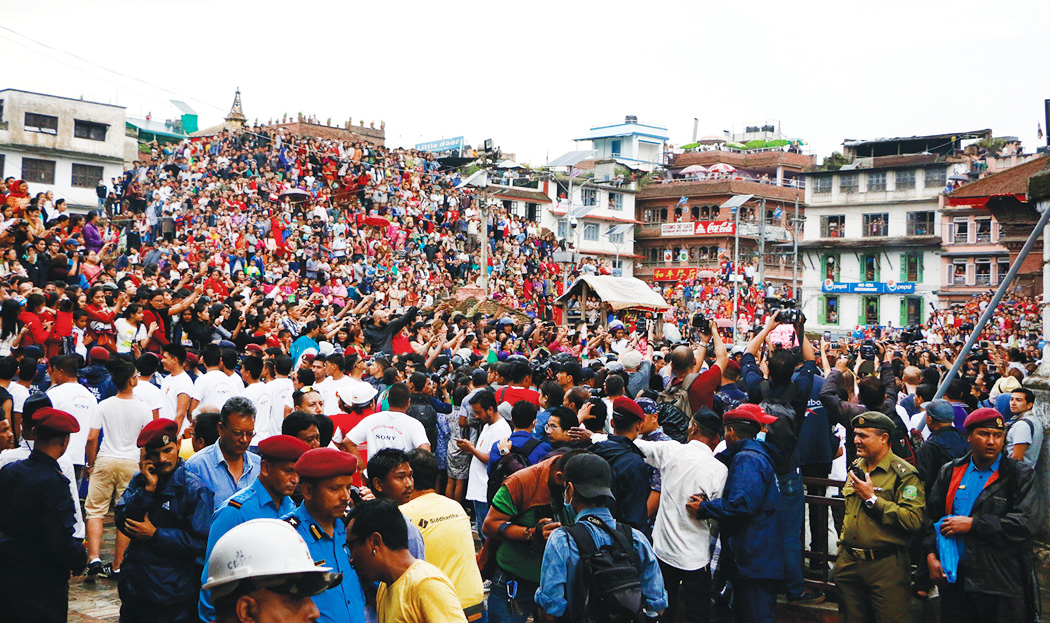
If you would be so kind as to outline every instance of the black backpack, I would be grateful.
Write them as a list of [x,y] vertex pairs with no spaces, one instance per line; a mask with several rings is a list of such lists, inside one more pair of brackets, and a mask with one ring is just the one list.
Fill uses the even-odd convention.
[[793,404],[799,388],[795,382],[791,382],[779,397],[772,397],[771,384],[767,379],[760,384],[761,398],[760,406],[768,415],[776,417],[776,421],[767,425],[766,442],[776,447],[778,452],[774,453],[774,467],[777,475],[784,475],[790,470],[790,459],[795,450],[804,417],[799,417]]
[[411,398],[410,405],[406,411],[406,414],[420,422],[423,426],[432,449],[437,449],[438,417],[437,412],[433,406],[430,397],[423,394],[413,394]]
[[656,401],[657,405],[658,423],[666,434],[680,443],[685,443],[688,436],[687,432],[692,413],[688,390],[700,375],[693,373],[686,376],[680,384],[670,386],[659,394]]
[[[641,623],[644,619],[644,596],[641,583],[641,562],[634,548],[632,530],[626,523],[618,522],[615,530],[595,515],[584,516],[576,525],[564,528],[577,547],[580,556],[569,608],[562,620],[583,623]],[[598,548],[587,528],[583,525],[584,521],[596,526],[612,538],[612,543]]]
[[528,458],[541,441],[531,437],[525,444],[519,448],[512,446],[510,451],[506,454],[501,456],[492,467],[489,474],[486,500],[491,504],[496,494],[504,482],[510,475],[531,465]]

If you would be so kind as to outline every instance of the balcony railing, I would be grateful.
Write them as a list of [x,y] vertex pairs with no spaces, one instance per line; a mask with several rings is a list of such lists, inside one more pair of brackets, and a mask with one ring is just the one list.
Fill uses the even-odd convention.
[[702,174],[659,180],[660,184],[676,183],[717,182],[729,180],[736,181],[743,181],[788,188],[799,189],[805,189],[805,180],[796,178],[783,178],[779,185],[775,178],[754,177],[749,175],[736,173],[720,174]]

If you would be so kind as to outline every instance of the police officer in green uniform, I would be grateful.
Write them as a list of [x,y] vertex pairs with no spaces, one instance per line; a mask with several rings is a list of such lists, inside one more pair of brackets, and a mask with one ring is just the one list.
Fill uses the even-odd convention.
[[858,458],[853,464],[842,492],[845,498],[845,517],[833,579],[842,596],[840,602],[844,623],[897,623],[911,621],[910,563],[907,549],[912,537],[922,526],[925,497],[923,485],[915,468],[890,451],[890,435],[894,429],[894,422],[881,412],[866,412],[853,418],[854,439]]

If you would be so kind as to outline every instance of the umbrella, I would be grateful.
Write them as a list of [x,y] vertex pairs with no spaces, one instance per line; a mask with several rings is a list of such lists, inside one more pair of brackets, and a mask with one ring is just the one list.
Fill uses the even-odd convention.
[[681,146],[681,149],[685,150],[694,149],[702,144],[702,143],[698,142],[695,142],[684,145]]
[[949,181],[956,181],[969,182],[970,178],[966,175],[955,175],[948,177]]
[[763,148],[767,146],[766,140],[762,139],[756,139],[748,141],[744,144],[747,149],[754,149]]
[[691,165],[681,170],[678,174],[684,175],[688,175],[698,173],[705,173],[709,170],[701,165]]
[[280,197],[284,197],[291,201],[305,201],[311,196],[306,190],[299,188],[293,188],[284,191],[280,195]]
[[508,160],[501,161],[497,166],[497,168],[508,169],[520,169],[525,168],[520,165],[512,160],[506,159]]
[[724,163],[717,163],[709,168],[709,172],[722,173],[728,173],[733,172],[737,170],[736,168],[728,164]]
[[722,328],[730,328],[734,325],[731,319],[716,319],[716,323],[717,327]]
[[747,147],[743,144],[736,142],[727,142],[724,146],[734,149],[747,149]]
[[367,225],[377,227],[387,227],[391,224],[386,218],[379,216],[369,216],[364,219],[364,223]]
[[697,272],[697,278],[703,279],[707,279],[716,278],[715,272],[710,270],[702,270]]
[[782,147],[791,144],[791,142],[785,139],[775,139],[767,142],[766,146],[771,148],[778,147]]

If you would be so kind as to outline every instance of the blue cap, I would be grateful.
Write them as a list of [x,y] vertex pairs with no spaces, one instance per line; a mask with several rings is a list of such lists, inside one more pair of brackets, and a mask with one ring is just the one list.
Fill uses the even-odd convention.
[[938,399],[929,402],[926,406],[926,414],[930,416],[934,421],[943,422],[953,422],[955,417],[954,407],[947,401],[943,399]]

